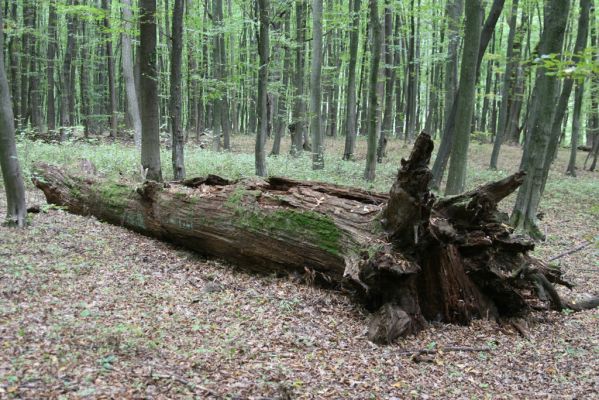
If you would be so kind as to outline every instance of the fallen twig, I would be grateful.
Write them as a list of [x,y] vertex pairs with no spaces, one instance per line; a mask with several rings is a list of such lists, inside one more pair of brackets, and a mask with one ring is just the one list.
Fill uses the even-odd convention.
[[575,248],[566,251],[547,260],[547,262],[555,261],[556,260],[565,256],[572,254],[581,250],[589,246],[592,243],[589,241],[585,241],[584,243],[579,246]]
[[470,347],[452,346],[440,348],[430,349],[421,349],[402,351],[398,353],[401,355],[430,354],[434,354],[442,352],[489,352],[493,350],[492,348],[488,347]]

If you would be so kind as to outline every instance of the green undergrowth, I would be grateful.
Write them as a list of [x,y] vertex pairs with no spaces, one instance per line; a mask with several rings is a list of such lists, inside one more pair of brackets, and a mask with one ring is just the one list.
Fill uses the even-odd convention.
[[[72,165],[83,159],[88,159],[94,164],[99,172],[110,178],[125,178],[134,182],[141,181],[138,149],[133,146],[120,143],[105,143],[95,144],[76,142],[59,145],[20,139],[18,143],[19,156],[27,184],[32,187],[30,180],[32,165],[36,162],[45,162],[58,165]],[[376,180],[370,183],[363,180],[364,160],[350,161],[342,161],[338,149],[327,149],[325,156],[325,169],[316,171],[311,170],[310,153],[304,152],[298,159],[285,154],[275,157],[267,157],[268,175],[284,176],[304,180],[320,181],[384,192],[388,191],[395,177],[401,158],[408,155],[409,147],[396,146],[400,151],[390,151],[384,163],[377,165]],[[250,148],[246,149],[247,153],[231,152],[218,152],[189,145],[186,149],[185,160],[188,177],[201,176],[214,173],[230,179],[254,177],[254,156]],[[573,178],[564,176],[561,166],[552,169],[541,206],[563,206],[563,202],[595,205],[599,190],[596,177],[589,175]],[[467,190],[487,182],[503,178],[515,169],[519,158],[519,154],[502,155],[503,164],[511,165],[510,170],[501,169],[496,171],[488,170],[487,165],[491,150],[491,145],[477,145],[472,147],[468,167]],[[170,150],[164,149],[161,154],[164,179],[172,179],[172,167],[170,161]],[[359,138],[358,145],[363,146],[363,138]],[[565,158],[568,149],[561,151]]]

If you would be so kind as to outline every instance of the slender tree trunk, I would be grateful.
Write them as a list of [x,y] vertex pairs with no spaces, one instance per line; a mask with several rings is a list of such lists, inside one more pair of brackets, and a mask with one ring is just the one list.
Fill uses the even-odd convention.
[[[93,87],[93,81],[90,77],[88,63],[82,61],[80,64],[80,80],[79,78],[81,97],[79,113],[80,112],[82,123],[84,127],[84,135],[87,139],[91,130],[90,112],[90,82]],[[89,50],[88,46],[84,44],[85,45],[80,46],[80,58],[83,60],[88,60]],[[86,43],[87,28],[85,20],[80,20],[80,28],[81,34],[84,40],[83,43]]]
[[360,28],[359,23],[361,0],[349,0],[349,11],[351,23],[351,30],[349,36],[349,61],[348,70],[346,110],[346,134],[343,160],[351,160],[353,156],[355,146],[357,121],[356,90],[356,76],[357,54]]
[[385,0],[384,23],[385,62],[384,70],[385,80],[385,99],[384,112],[377,150],[377,162],[382,163],[383,159],[385,155],[388,138],[392,137],[393,129],[393,92],[395,76],[395,72],[393,56],[394,55],[393,44],[393,18],[390,0]]
[[265,152],[265,145],[268,128],[268,86],[269,52],[269,26],[270,22],[269,13],[269,0],[258,0],[259,14],[259,21],[260,25],[259,30],[258,48],[259,58],[258,85],[258,130],[256,135],[255,150],[255,171],[257,176],[266,176],[267,172]]
[[[511,220],[514,226],[527,232],[535,237],[543,237],[537,226],[537,210],[540,202],[544,171],[548,144],[551,134],[552,117],[554,112],[558,78],[549,72],[545,66],[542,64],[538,66],[533,99],[533,103],[529,106],[531,110],[527,124],[526,140],[528,141],[522,156],[521,166],[527,173],[523,184],[519,189]],[[539,45],[539,54],[557,54],[561,52],[564,40],[564,36],[570,2],[566,0],[549,0],[545,6],[545,17],[544,28]]]
[[376,164],[377,128],[378,102],[378,95],[377,91],[379,71],[379,66],[381,54],[381,26],[378,13],[378,0],[369,0],[370,20],[370,24],[372,31],[372,42],[370,74],[369,82],[368,129],[368,145],[364,180],[371,181],[375,180]]
[[306,19],[307,7],[306,0],[298,0],[296,3],[296,51],[295,70],[294,85],[295,89],[294,94],[294,106],[292,122],[290,128],[292,140],[291,147],[291,154],[297,156],[302,153],[306,118],[306,107],[304,97],[304,56],[306,28]]
[[102,0],[102,7],[106,13],[103,22],[106,37],[105,40],[105,46],[107,62],[108,87],[109,97],[108,102],[109,106],[110,136],[114,139],[116,139],[118,127],[118,119],[116,87],[115,66],[112,42],[112,36],[110,24],[111,4],[110,0]]
[[162,175],[160,158],[159,111],[158,86],[157,56],[157,47],[156,0],[140,0],[140,58],[141,62],[140,69],[140,87],[142,130],[141,163],[145,178],[156,181],[162,181]]
[[[449,113],[445,113],[445,121],[442,138],[432,170],[433,176],[431,183],[431,188],[439,188],[453,145],[453,139],[455,131],[455,123],[457,116],[457,100],[460,96],[459,87],[454,97],[451,101],[452,104]],[[474,71],[475,75],[475,84],[478,79],[481,63],[504,5],[505,0],[494,0],[480,35],[480,40],[477,63]]]
[[[506,63],[506,69],[504,75],[498,125],[495,135],[493,148],[489,168],[494,170],[497,169],[498,158],[501,146],[505,139],[507,130],[509,125],[508,120],[508,113],[514,100],[514,94],[517,76],[518,60],[517,54],[519,53],[515,48],[515,41],[516,35],[519,0],[513,0],[510,20],[509,25],[509,30],[507,46]],[[520,43],[518,43],[516,48],[520,49]]]
[[[593,157],[593,161],[589,170],[593,171],[596,165],[597,159],[599,152],[599,74],[595,74],[591,77],[590,84],[590,97],[591,109],[588,114],[587,131],[587,138],[592,140],[590,144],[587,140],[587,145],[591,147],[591,149],[586,158],[584,164],[585,170],[589,160]],[[599,35],[597,35],[596,25],[593,23],[591,26],[591,32],[590,37],[591,41],[591,45],[598,49],[599,45]],[[593,6],[591,9],[590,20],[595,22],[595,12]],[[599,64],[599,52],[595,52],[595,63]]]
[[[70,103],[75,100],[71,92],[73,85],[71,81],[73,65],[73,54],[75,50],[76,30],[75,20],[73,15],[67,15],[67,42],[63,60],[60,89],[61,91],[61,105],[60,112],[61,116],[60,141],[64,142],[67,138],[71,130],[73,123],[71,109],[72,107]],[[72,1],[71,5],[77,5],[77,1]],[[89,95],[86,93],[82,93],[82,96]]]
[[466,179],[468,151],[476,89],[476,73],[483,15],[483,8],[480,0],[466,0],[465,9],[465,28],[463,53],[461,65],[460,80],[458,91],[460,95],[457,99],[457,105],[455,127],[455,137],[453,141],[452,151],[447,184],[445,192],[446,195],[453,195],[463,191]]
[[456,94],[458,82],[458,68],[459,56],[458,52],[460,41],[460,28],[463,11],[463,0],[449,0],[447,3],[445,13],[447,21],[447,55],[445,65],[445,86],[444,115],[446,116],[450,114],[453,101]]
[[[19,43],[16,36],[13,36],[8,45],[8,54],[10,66],[10,80],[13,111],[13,114],[15,118],[14,125],[18,126],[20,119],[20,98],[19,94],[20,82],[20,58],[21,48],[19,47]],[[15,25],[17,21],[18,2],[12,0],[11,5],[11,19]]]
[[26,226],[26,214],[27,216],[25,193],[23,178],[18,158],[15,139],[14,117],[12,109],[11,100],[4,62],[4,37],[3,30],[4,24],[3,15],[3,11],[0,6],[0,164],[6,193],[7,203],[7,223],[21,227]]
[[123,29],[122,38],[122,66],[127,104],[127,111],[134,130],[134,142],[139,151],[141,148],[141,122],[138,98],[135,82],[134,73],[132,49],[131,37],[129,33],[132,28],[131,22],[132,18],[131,5],[131,0],[122,0]]
[[406,115],[405,128],[405,135],[404,140],[407,142],[411,142],[415,136],[417,121],[416,123],[417,113],[417,78],[418,80],[415,55],[416,55],[416,34],[415,16],[416,10],[415,5],[415,1],[411,0],[410,25],[410,32],[408,53],[407,66],[407,99],[405,115]]
[[23,0],[23,17],[24,25],[26,29],[22,36],[21,59],[20,67],[21,67],[20,107],[19,124],[23,127],[27,126],[30,113],[29,99],[30,87],[29,89],[30,80],[28,75],[30,70],[34,44],[32,35],[35,30],[34,24],[35,18],[35,12],[31,3],[31,0]]
[[54,78],[57,41],[56,28],[57,19],[56,8],[56,1],[54,0],[49,1],[48,32],[47,63],[47,127],[49,132],[53,133],[56,128],[55,90],[55,80]]
[[312,42],[311,83],[311,125],[310,129],[312,140],[312,169],[317,170],[324,168],[324,148],[321,115],[321,79],[322,57],[322,16],[323,0],[313,0],[313,37]]
[[28,47],[29,67],[27,72],[29,83],[27,94],[26,94],[29,106],[28,113],[32,129],[38,132],[43,132],[43,127],[41,101],[42,94],[40,90],[40,72],[38,69],[38,60],[39,44],[35,37],[35,32],[37,31],[38,19],[37,7],[33,4],[27,6],[27,13],[25,17],[27,31],[24,35],[28,37]]
[[[283,76],[282,83],[282,92],[279,97],[277,115],[277,122],[275,130],[275,134],[273,142],[273,146],[270,155],[279,155],[281,141],[288,129],[288,113],[290,96],[288,96],[290,76],[291,72],[291,50],[289,46],[285,46],[284,51],[284,56],[282,76]],[[284,39],[290,41],[291,39],[290,33],[291,23],[291,9],[290,7],[285,11],[284,30]]]
[[[579,138],[581,129],[582,107],[584,92],[584,81],[578,81],[576,84],[574,102],[575,100],[572,118],[571,147],[569,162],[567,167],[566,174],[575,177],[576,175],[576,158]],[[580,0],[580,10],[578,24],[578,29],[576,42],[574,50],[574,58],[575,62],[579,62],[581,57],[580,53],[586,48],[587,42],[587,38],[589,34],[589,24],[591,4],[591,0]]]
[[576,159],[578,148],[579,138],[581,130],[581,119],[582,105],[584,90],[584,83],[580,83],[576,85],[574,101],[575,100],[572,118],[572,123],[571,140],[570,147],[571,145],[569,162],[567,167],[566,174],[573,177],[576,177]]
[[183,28],[184,0],[174,0],[172,23],[172,34],[170,84],[170,116],[172,132],[172,161],[174,177],[175,180],[185,180],[184,147],[185,140],[182,125],[182,74]]

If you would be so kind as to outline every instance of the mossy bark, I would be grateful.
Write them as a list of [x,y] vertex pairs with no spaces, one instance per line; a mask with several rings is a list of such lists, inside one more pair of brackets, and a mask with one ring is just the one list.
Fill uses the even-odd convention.
[[535,246],[530,240],[513,234],[505,216],[497,210],[497,203],[517,189],[524,179],[524,173],[518,173],[470,192],[443,199],[436,199],[428,190],[431,174],[428,165],[433,147],[429,135],[421,134],[416,141],[410,157],[404,160],[389,194],[381,194],[335,185],[278,178],[231,181],[213,175],[167,184],[150,181],[136,187],[131,183],[115,182],[77,172],[65,172],[58,167],[38,164],[33,178],[35,185],[44,191],[48,202],[66,207],[70,212],[95,216],[102,220],[151,236],[176,243],[203,254],[224,259],[250,271],[283,274],[303,274],[307,280],[345,291],[374,314],[369,329],[369,339],[386,344],[399,336],[417,332],[432,320],[465,324],[474,319],[520,316],[541,305],[560,309],[567,303],[548,295],[551,283],[564,283],[558,269],[549,268],[526,253]]

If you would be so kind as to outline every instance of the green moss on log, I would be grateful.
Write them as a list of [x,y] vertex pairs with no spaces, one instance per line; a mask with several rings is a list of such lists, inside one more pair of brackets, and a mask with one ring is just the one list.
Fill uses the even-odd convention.
[[104,203],[116,210],[124,211],[126,208],[133,191],[131,187],[125,184],[108,182],[104,182],[97,185],[97,195],[102,198]]
[[288,236],[295,237],[299,240],[303,239],[316,244],[322,249],[335,255],[341,256],[342,252],[340,246],[341,232],[330,217],[313,211],[301,211],[290,209],[279,210],[272,212],[261,210],[244,209],[239,208],[236,213],[239,218],[236,220],[236,224],[245,228],[262,231],[266,230]]

